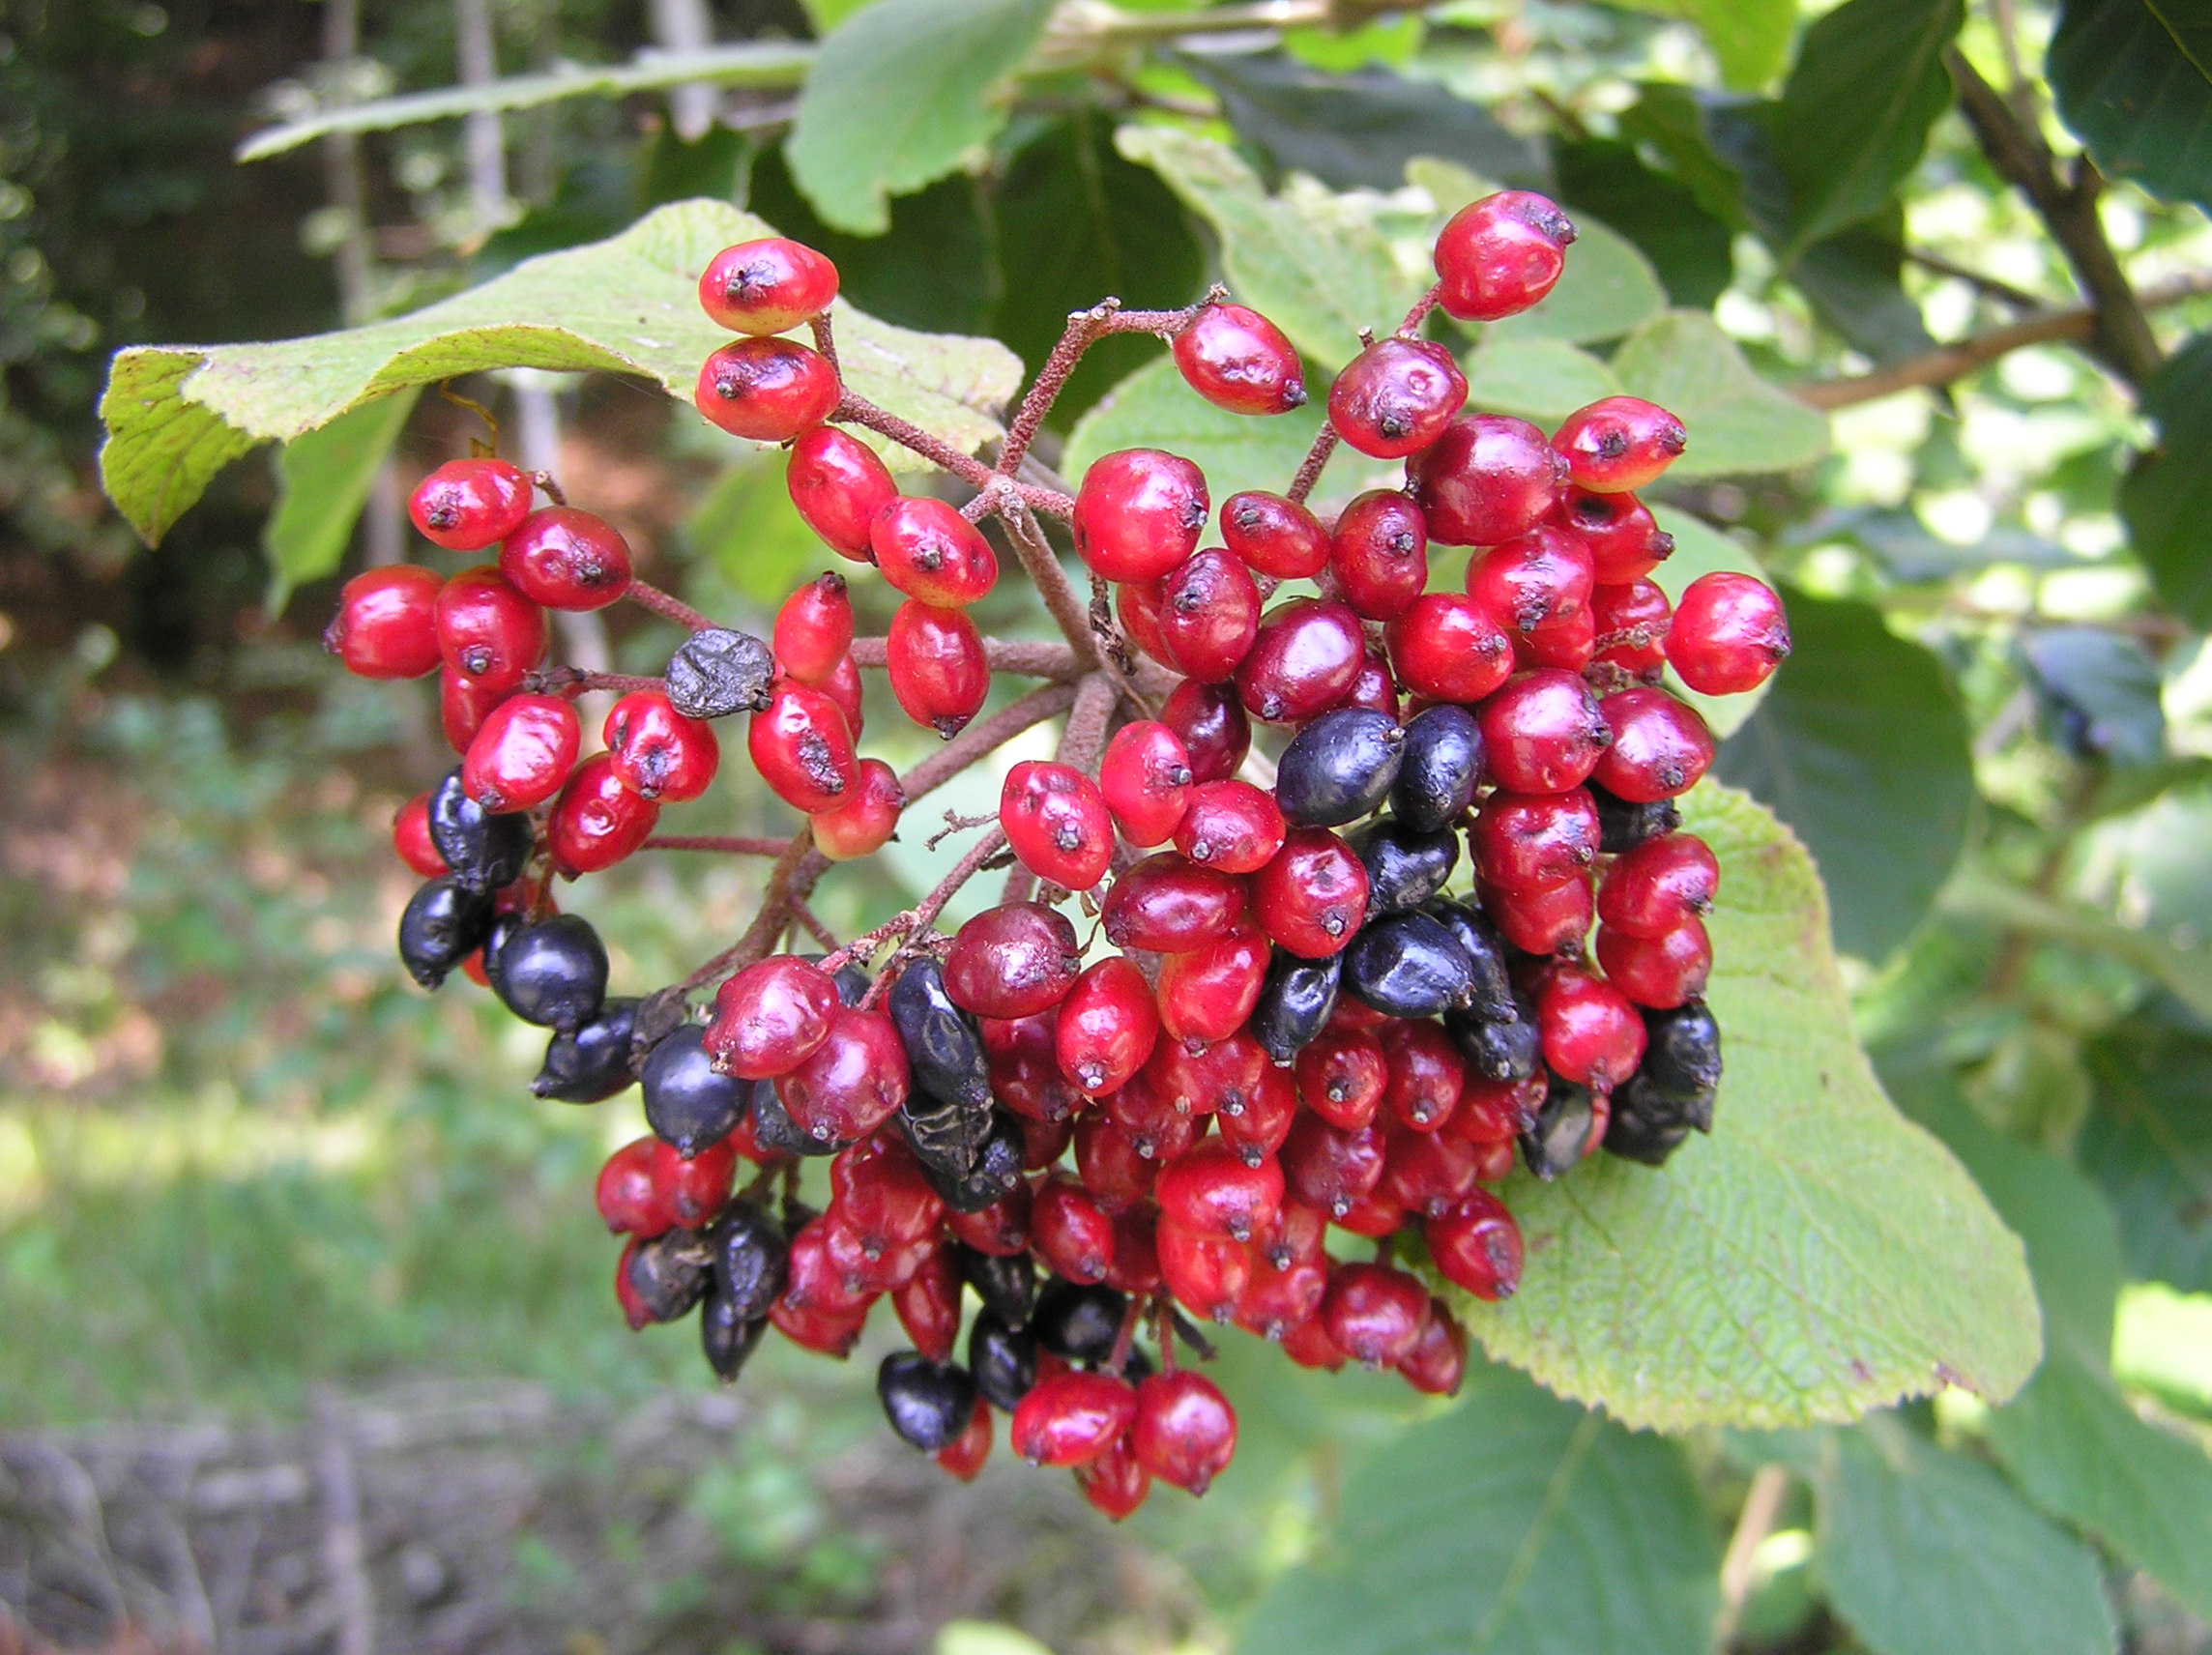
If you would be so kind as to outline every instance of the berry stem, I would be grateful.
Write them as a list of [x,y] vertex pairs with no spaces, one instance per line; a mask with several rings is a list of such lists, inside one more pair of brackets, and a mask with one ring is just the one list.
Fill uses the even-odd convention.
[[1078,661],[1087,667],[1096,663],[1098,653],[1087,610],[1027,504],[1016,491],[1019,486],[998,478],[986,494],[1006,528],[1008,538]]
[[792,904],[793,915],[798,924],[809,934],[817,944],[827,949],[833,949],[839,945],[834,935],[814,914],[806,902],[795,898]]
[[984,863],[1004,848],[1005,841],[1003,831],[995,829],[973,845],[920,903],[827,956],[820,964],[821,971],[833,973],[847,964],[871,958],[885,944],[895,939],[906,944],[930,929],[946,906]]
[[639,849],[689,852],[772,857],[779,857],[787,850],[787,842],[775,838],[710,835],[655,835],[645,839]]
[[1067,711],[1075,703],[1076,685],[1056,683],[1040,687],[963,730],[954,740],[914,767],[899,778],[907,808],[948,780],[972,767],[1020,732]]
[[633,579],[626,590],[624,595],[653,613],[695,631],[713,629],[715,624],[711,619],[675,596],[642,580]]
[[1308,498],[1338,443],[1338,437],[1333,425],[1324,421],[1286,492],[1291,501],[1301,504]]
[[842,371],[834,340],[830,314],[825,312],[811,319],[809,324],[816,349],[830,363],[832,369],[837,371],[842,382]]
[[1112,334],[1146,333],[1168,338],[1181,333],[1202,308],[1226,297],[1226,290],[1216,284],[1199,304],[1176,310],[1139,311],[1122,310],[1121,300],[1109,297],[1088,310],[1070,313],[1062,334],[1026,394],[1001,450],[996,469],[1003,475],[1012,476],[1084,354],[1100,338]]
[[1140,1297],[1131,1297],[1125,1305],[1120,1328],[1106,1365],[1108,1371],[1118,1376],[1123,1373],[1129,1352],[1145,1310],[1145,1301]]
[[[847,390],[830,418],[832,421],[859,425],[887,437],[978,489],[988,487],[998,476],[990,468],[920,427],[894,415]],[[1061,492],[1033,485],[1007,482],[1030,506],[1064,519],[1072,516],[1073,497]]]
[[[1057,682],[1072,682],[1083,674],[1086,665],[1067,645],[1039,640],[1004,640],[988,637],[982,640],[989,671],[1047,680]],[[856,637],[850,650],[857,666],[880,670],[888,666],[888,638],[880,636]]]
[[560,693],[571,689],[585,692],[602,690],[620,694],[665,689],[665,679],[657,677],[595,672],[571,666],[556,664],[538,668],[525,679],[525,687],[534,693]]

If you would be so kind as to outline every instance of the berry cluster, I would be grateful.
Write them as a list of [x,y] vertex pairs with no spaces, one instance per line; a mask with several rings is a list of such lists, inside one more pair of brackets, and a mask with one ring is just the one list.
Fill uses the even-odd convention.
[[[551,483],[483,455],[439,468],[415,495],[414,520],[436,544],[499,558],[445,580],[420,567],[372,571],[348,584],[327,640],[354,671],[381,678],[439,673],[458,768],[399,814],[398,851],[426,880],[400,922],[401,958],[428,988],[458,965],[551,1036],[537,1094],[589,1104],[638,1083],[651,1131],[605,1163],[597,1200],[624,1247],[616,1289],[633,1327],[699,1311],[709,1363],[733,1379],[766,1330],[842,1358],[885,1295],[913,1346],[882,1363],[878,1391],[894,1431],[963,1477],[984,1463],[1000,1408],[1021,1457],[1074,1469],[1091,1502],[1119,1519],[1159,1479],[1201,1493],[1235,1452],[1235,1410],[1176,1350],[1211,1354],[1198,1322],[1237,1323],[1312,1367],[1390,1367],[1425,1392],[1457,1388],[1468,1340],[1431,1279],[1499,1301],[1519,1283],[1522,1237],[1494,1189],[1515,1167],[1556,1178],[1599,1147],[1656,1166],[1710,1119],[1720,1070],[1718,1028],[1703,1003],[1718,863],[1673,808],[1713,758],[1705,724],[1658,683],[1665,665],[1705,694],[1757,686],[1790,647],[1776,595],[1747,576],[1706,575],[1674,608],[1648,575],[1673,547],[1637,496],[1684,447],[1681,424],[1649,402],[1609,396],[1547,435],[1523,421],[1472,411],[1451,351],[1418,334],[1430,309],[1476,322],[1528,308],[1557,282],[1574,227],[1549,200],[1508,191],[1466,207],[1440,235],[1432,293],[1334,379],[1324,435],[1287,492],[1236,494],[1202,547],[1212,504],[1198,467],[1156,449],[1102,456],[1070,495],[1016,479],[1030,438],[1086,345],[1112,331],[1158,333],[1192,389],[1222,408],[1264,417],[1306,400],[1300,359],[1271,323],[1215,294],[1186,311],[1078,313],[988,468],[855,396],[841,384],[829,314],[838,276],[819,252],[772,238],[726,249],[701,278],[706,312],[743,337],[708,358],[696,392],[702,414],[739,436],[788,445],[791,499],[833,550],[877,571],[904,598],[886,639],[858,640],[845,579],[828,572],[790,596],[766,642],[716,626],[634,578],[621,537],[588,513],[530,505]],[[698,798],[719,759],[712,720],[743,711],[752,767],[807,823],[775,860],[760,918],[736,947],[657,995],[607,999],[607,955],[588,922],[553,912],[552,886],[654,844],[755,849],[748,841],[651,840],[660,802]],[[1008,769],[996,816],[936,891],[880,930],[820,956],[774,952],[825,865],[880,849],[915,798],[1024,726],[1072,707],[1057,759]],[[546,608],[595,608],[625,595],[692,627],[662,680],[620,680],[543,665]],[[1069,639],[1065,646],[990,644],[966,613],[998,580],[994,516]],[[861,664],[885,668],[900,708],[952,744],[904,778],[859,753]],[[1405,486],[1360,494],[1324,521],[1304,501],[1336,442],[1407,467]],[[907,494],[853,425],[915,449],[975,490],[966,508]],[[933,922],[964,882],[1008,865],[1006,897],[944,937]],[[1093,588],[1082,605],[1032,514],[1063,519]],[[625,689],[587,759],[572,697],[589,686]],[[1430,544],[1475,547],[1462,592],[1429,591]],[[1055,681],[977,726],[996,669]],[[800,1163],[829,1157],[826,1207],[798,1200]],[[1255,720],[1285,738],[1273,766],[1251,752]],[[712,1014],[694,1020],[686,997],[713,983]]]

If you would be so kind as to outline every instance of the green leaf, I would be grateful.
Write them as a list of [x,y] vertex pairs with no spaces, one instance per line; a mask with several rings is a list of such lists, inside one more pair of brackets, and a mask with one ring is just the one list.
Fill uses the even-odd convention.
[[913,191],[958,169],[971,152],[992,141],[1006,124],[1007,108],[994,97],[1000,84],[1019,68],[1042,33],[1054,0],[877,0],[845,19],[826,41],[801,95],[786,152],[795,179],[827,223],[850,232],[874,236],[889,228],[888,197]]
[[1808,246],[1789,271],[1791,278],[1812,302],[1822,319],[1852,346],[1881,364],[1934,351],[1937,346],[1926,327],[1919,305],[1904,291],[1901,276],[1903,263],[1902,214],[1891,213],[1880,225],[1856,225]]
[[1795,591],[1785,594],[1795,651],[1773,679],[1761,707],[1723,744],[1713,773],[1766,802],[1804,841],[1819,865],[1835,914],[1835,937],[1842,949],[1879,962],[1918,924],[1959,857],[1975,795],[1966,720],[1941,665],[1930,652],[1890,632],[1876,608],[1855,601],[1819,599]]
[[1894,1418],[1877,1416],[1855,1431],[1823,1433],[1812,1480],[1816,1491],[1818,1557],[1831,1605],[1874,1655],[2014,1655],[2030,1648],[2042,1655],[2104,1655],[2117,1639],[2097,1560],[2087,1548],[2051,1524],[1984,1464],[1937,1447]]
[[2053,738],[2079,757],[2106,759],[2119,768],[2157,765],[2164,757],[2166,730],[2159,669],[2138,642],[2095,626],[2057,626],[2023,633],[2019,644],[2041,709]]
[[2212,470],[2200,463],[2207,443],[2212,443],[2212,334],[2199,334],[2166,362],[2143,391],[2141,409],[2157,424],[2158,444],[2137,461],[2120,485],[2118,501],[2132,546],[2163,603],[2199,629],[2212,627]]
[[1667,407],[1684,421],[1690,446],[1670,473],[1680,479],[1788,471],[1820,458],[1828,447],[1826,419],[1761,380],[1733,342],[1705,312],[1676,309],[1652,317],[1625,339],[1612,360],[1612,369],[1626,391]]
[[1718,1556],[1703,1503],[1675,1447],[1557,1400],[1508,1371],[1474,1366],[1457,1408],[1411,1429],[1364,1462],[1343,1488],[1339,1520],[1313,1558],[1285,1574],[1260,1603],[1237,1646],[1256,1655],[1705,1655],[1711,1646]]
[[1686,826],[1709,842],[1723,866],[1719,901],[1708,922],[1716,965],[1706,996],[1724,1032],[1726,1067],[1712,1137],[1690,1143],[1659,1172],[1604,1156],[1550,1185],[1520,1178],[1505,1193],[1528,1241],[1522,1289],[1504,1305],[1464,1304],[1469,1326],[1487,1349],[1562,1394],[1603,1408],[1625,1424],[1670,1430],[1727,1423],[1764,1427],[1846,1419],[1898,1398],[1955,1382],[1998,1402],[2018,1389],[2039,1358],[2038,1316],[2022,1248],[1940,1142],[1895,1111],[1851,1035],[1849,1001],[1828,940],[1826,902],[1812,862],[1789,832],[1750,798],[1707,782],[1685,798]]
[[1671,174],[1689,189],[1703,211],[1732,229],[1748,228],[1741,180],[1735,168],[1716,152],[1696,94],[1691,88],[1676,82],[1639,82],[1637,101],[1617,117],[1622,138],[1650,148],[1665,163]]
[[[1706,573],[1725,571],[1746,573],[1765,581],[1769,576],[1750,549],[1742,542],[1675,507],[1653,506],[1654,520],[1674,538],[1674,551],[1650,575],[1672,603],[1678,602],[1685,588]],[[1708,696],[1689,688],[1670,667],[1667,678],[1669,689],[1700,712],[1716,738],[1726,739],[1748,721],[1773,685],[1773,678],[1750,692],[1725,696]]]
[[1790,191],[1789,254],[1879,213],[1920,160],[1933,124],[1950,104],[1954,91],[1942,56],[1964,20],[1962,0],[1847,0],[1809,26],[1772,121],[1773,142]]
[[1692,308],[1708,308],[1732,280],[1732,234],[1729,225],[1703,209],[1691,186],[1644,164],[1633,143],[1618,139],[1591,138],[1554,143],[1559,198],[1580,223],[1591,218],[1626,236],[1649,260],[1673,304]]
[[1725,82],[1732,88],[1751,90],[1764,85],[1781,72],[1786,63],[1798,10],[1792,0],[1628,0],[1636,9],[1688,21],[1701,31],[1719,63]]
[[1620,391],[1619,385],[1604,362],[1559,339],[1488,339],[1464,360],[1469,382],[1469,405],[1489,411],[1512,414],[1553,429],[1577,409]]
[[2079,136],[2101,170],[2168,201],[2192,201],[2212,210],[2212,15],[2185,0],[2065,0],[2046,66],[2059,118]]
[[331,573],[339,566],[374,479],[414,407],[418,392],[412,390],[361,407],[285,445],[276,458],[278,501],[264,529],[263,545],[272,566],[271,589],[264,607],[272,615],[279,614],[294,588]]
[[2212,1113],[2203,1104],[2212,1091],[2212,1039],[2154,1011],[2126,1021],[2087,1048],[2085,1055],[2095,1085],[2096,1103],[2078,1147],[2082,1169],[2102,1185],[2117,1215],[2131,1275],[2168,1283],[2183,1292],[2212,1292]]
[[1520,187],[1541,189],[1549,183],[1541,153],[1530,142],[1508,131],[1485,109],[1434,81],[1409,78],[1378,66],[1328,74],[1280,51],[1262,54],[1187,53],[1177,60],[1221,98],[1224,112],[1238,136],[1265,154],[1278,171],[1302,171],[1333,189],[1396,189],[1404,179],[1406,162],[1419,156],[1447,156],[1484,174]]
[[[641,374],[687,402],[703,358],[729,338],[698,310],[695,282],[711,256],[729,243],[771,232],[765,222],[721,202],[692,201],[659,209],[610,241],[529,260],[493,281],[406,316],[349,331],[269,344],[134,347],[116,357],[101,412],[109,435],[102,451],[102,479],[110,497],[142,536],[157,540],[221,467],[263,440],[289,441],[393,392],[501,366]],[[841,362],[852,389],[970,450],[999,434],[998,413],[1019,386],[1019,360],[993,340],[912,333],[880,322],[839,302],[836,314]]]
[[1220,237],[1223,273],[1236,300],[1266,314],[1305,355],[1332,372],[1359,350],[1358,331],[1391,332],[1425,289],[1424,274],[1403,267],[1375,220],[1373,201],[1332,194],[1314,181],[1293,177],[1278,194],[1270,196],[1249,165],[1224,145],[1174,128],[1122,126],[1116,144],[1129,160],[1151,167]]

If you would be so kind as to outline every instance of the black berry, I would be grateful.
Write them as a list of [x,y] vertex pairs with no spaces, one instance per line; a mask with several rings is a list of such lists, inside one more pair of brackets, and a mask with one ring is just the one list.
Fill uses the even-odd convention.
[[1289,744],[1278,763],[1276,799],[1288,822],[1306,826],[1336,826],[1369,814],[1381,806],[1398,777],[1406,734],[1388,715],[1366,709],[1349,708],[1326,712],[1307,725]]
[[754,1089],[749,1082],[715,1071],[703,1044],[704,1028],[687,1024],[665,1036],[649,1051],[640,1074],[647,1121],[655,1133],[687,1160],[725,1138],[743,1118]]
[[530,1086],[538,1097],[581,1104],[597,1103],[627,1088],[634,1078],[630,1063],[638,1002],[631,997],[605,1002],[597,1015],[569,1032],[556,1032],[548,1045],[542,1068]]

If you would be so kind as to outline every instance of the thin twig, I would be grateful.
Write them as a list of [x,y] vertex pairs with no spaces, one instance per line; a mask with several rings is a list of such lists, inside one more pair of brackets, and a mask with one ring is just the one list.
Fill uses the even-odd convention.
[[788,841],[773,838],[710,835],[655,835],[644,840],[640,849],[774,857],[781,857],[788,849]]
[[1301,504],[1308,498],[1338,443],[1337,434],[1332,424],[1324,421],[1286,492],[1291,501]]
[[[1070,646],[1044,640],[1004,640],[986,637],[983,641],[986,664],[991,672],[1061,682],[1072,682],[1087,669],[1087,663],[1079,659]],[[888,637],[868,636],[855,638],[850,650],[857,666],[881,670],[888,665]]]
[[526,676],[525,686],[536,693],[558,693],[570,688],[585,692],[603,690],[620,694],[665,690],[665,678],[596,672],[572,666],[555,664],[538,668]]
[[1924,249],[1906,247],[1902,250],[1906,260],[1934,273],[1964,281],[1979,292],[2016,308],[2032,311],[2042,310],[2049,304],[2045,299],[2019,287]]
[[1085,353],[1099,339],[1114,334],[1144,333],[1171,338],[1184,331],[1201,309],[1227,297],[1227,290],[1216,284],[1198,304],[1180,309],[1160,311],[1124,311],[1119,299],[1109,298],[1086,311],[1071,313],[1058,341],[1026,394],[1003,445],[997,467],[1001,475],[1014,476],[1030,446]]
[[1098,653],[1087,610],[1014,482],[997,478],[990,491],[995,494],[994,508],[1006,527],[1008,539],[1078,660],[1087,667],[1096,662]]
[[817,351],[826,359],[842,380],[841,365],[834,340],[830,315],[827,312],[810,319],[810,329]]
[[1723,1647],[1732,1640],[1755,1578],[1757,1552],[1778,1518],[1789,1482],[1789,1472],[1779,1464],[1762,1465],[1754,1475],[1722,1564],[1720,1579],[1723,1603],[1713,1643]]
[[1051,684],[1033,691],[970,727],[898,778],[907,808],[1023,731],[1070,709],[1077,693],[1074,684]]
[[711,629],[716,624],[704,614],[671,595],[644,581],[633,579],[625,591],[625,596],[655,614],[696,631]]
[[830,417],[833,421],[859,425],[888,437],[979,490],[998,480],[1018,492],[1028,505],[1064,519],[1072,514],[1072,499],[1067,494],[1003,480],[989,467],[916,424],[894,415],[847,390]]
[[836,938],[812,911],[806,902],[794,898],[791,905],[794,919],[823,948],[833,950],[840,945]]

